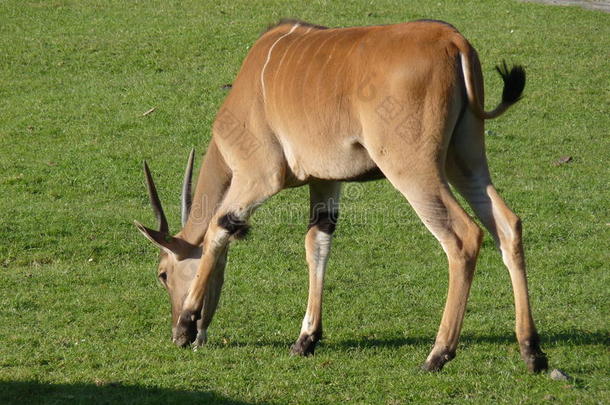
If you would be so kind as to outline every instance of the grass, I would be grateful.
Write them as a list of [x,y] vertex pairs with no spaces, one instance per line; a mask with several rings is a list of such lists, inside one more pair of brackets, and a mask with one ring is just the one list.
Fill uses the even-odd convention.
[[[609,225],[608,162],[610,115],[610,15],[578,9],[503,1],[343,1],[235,1],[230,3],[159,1],[57,1],[0,2],[0,239],[0,343],[0,403],[343,403],[609,403]],[[179,223],[179,186],[188,150],[195,145],[201,153],[209,141],[211,122],[226,92],[220,88],[233,80],[242,60],[262,29],[282,17],[295,17],[326,25],[380,24],[422,18],[444,19],[456,25],[478,50],[484,65],[489,107],[499,99],[501,84],[492,67],[504,58],[525,64],[528,74],[525,99],[502,118],[488,123],[488,154],[496,185],[524,222],[533,310],[552,369],[558,367],[574,377],[568,382],[553,381],[546,375],[527,375],[514,339],[512,294],[508,276],[488,236],[484,241],[457,357],[438,375],[418,371],[433,341],[444,304],[447,274],[445,255],[402,198],[385,182],[346,185],[342,217],[331,256],[325,293],[325,337],[314,358],[290,358],[287,347],[296,339],[306,300],[307,284],[302,237],[306,229],[307,189],[286,190],[255,214],[250,238],[233,246],[221,306],[210,331],[210,345],[195,352],[171,346],[168,298],[155,281],[156,251],[132,226],[132,219],[154,224],[141,173],[141,160],[149,160],[174,231]],[[573,161],[556,167],[553,162],[566,154]]]

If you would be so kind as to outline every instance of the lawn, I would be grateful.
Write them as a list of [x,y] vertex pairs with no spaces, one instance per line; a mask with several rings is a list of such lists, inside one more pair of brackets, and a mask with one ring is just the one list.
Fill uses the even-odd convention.
[[[231,1],[17,1],[0,1],[0,240],[0,403],[211,403],[330,404],[346,402],[380,404],[423,403],[610,403],[609,303],[610,223],[609,164],[610,138],[610,14],[573,8],[507,1]],[[212,121],[248,49],[265,27],[283,17],[294,17],[329,26],[371,25],[427,18],[446,20],[457,26],[479,51],[486,80],[488,109],[499,100],[502,84],[493,67],[503,59],[524,64],[528,77],[524,99],[500,119],[488,122],[487,152],[497,188],[523,220],[532,306],[549,364],[572,376],[567,382],[525,372],[514,336],[514,311],[508,274],[489,236],[484,239],[457,357],[438,374],[429,374],[419,370],[433,342],[443,308],[447,285],[446,256],[403,198],[386,181],[346,185],[342,213],[330,259],[325,292],[325,337],[312,358],[289,357],[289,347],[297,337],[306,302],[307,284],[303,239],[307,226],[307,188],[287,190],[273,198],[253,216],[250,238],[232,245],[224,291],[207,346],[196,351],[179,349],[171,344],[169,301],[155,278],[157,251],[135,229],[132,220],[155,224],[143,181],[142,160],[150,162],[173,231],[179,231],[179,192],[186,156],[193,146],[201,155],[209,140]],[[569,163],[554,164],[569,155]]]

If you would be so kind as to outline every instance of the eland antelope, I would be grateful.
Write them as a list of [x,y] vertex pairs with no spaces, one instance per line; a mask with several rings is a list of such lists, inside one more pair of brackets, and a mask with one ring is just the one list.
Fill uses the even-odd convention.
[[520,99],[525,83],[525,73],[521,66],[497,66],[504,83],[501,102],[491,111],[484,111],[484,87],[479,57],[467,40],[450,24],[430,19],[384,26],[329,28],[286,19],[263,33],[250,50],[213,124],[212,136],[191,198],[192,151],[189,157],[182,192],[182,230],[172,236],[148,167],[144,166],[149,194],[160,230],[149,229],[136,222],[138,229],[161,250],[158,276],[169,293],[172,309],[173,341],[180,346],[204,344],[221,292],[229,242],[246,235],[248,218],[260,204],[283,189],[308,184],[310,192],[310,224],[305,239],[306,260],[309,268],[309,296],[300,334],[292,348],[292,354],[311,355],[322,335],[321,307],[324,275],[338,214],[338,204],[342,182],[386,178],[406,198],[429,231],[438,239],[448,259],[449,281],[445,308],[434,345],[423,366],[425,370],[436,371],[454,357],[482,238],[482,230],[454,199],[449,183],[464,197],[497,244],[512,281],[516,313],[516,333],[522,357],[532,372],[547,369],[546,356],[541,350],[529,303],[520,219],[512,212],[492,185],[484,147],[484,121],[499,116]]

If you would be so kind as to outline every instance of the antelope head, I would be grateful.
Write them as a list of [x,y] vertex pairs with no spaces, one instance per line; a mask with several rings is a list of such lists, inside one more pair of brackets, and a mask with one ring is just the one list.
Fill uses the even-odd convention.
[[[179,233],[173,236],[169,232],[168,224],[151,174],[148,165],[144,161],[144,170],[148,192],[155,215],[158,221],[158,230],[150,229],[135,221],[135,225],[144,236],[160,249],[157,277],[169,295],[172,312],[172,338],[177,345],[184,346],[194,342],[197,335],[197,330],[189,330],[187,341],[177,342],[175,335],[176,325],[192,280],[196,273],[202,254],[202,247],[193,245],[182,238]],[[192,150],[189,156],[184,178],[182,190],[181,216],[183,228],[188,218],[192,202],[191,189],[191,182],[193,166],[194,150]]]

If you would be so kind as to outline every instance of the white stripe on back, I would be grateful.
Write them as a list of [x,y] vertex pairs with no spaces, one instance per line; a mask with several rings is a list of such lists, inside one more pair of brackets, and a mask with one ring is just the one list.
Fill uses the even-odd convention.
[[267,66],[270,60],[272,51],[279,41],[283,39],[285,37],[291,34],[300,24],[299,25],[298,23],[293,26],[289,32],[285,34],[280,37],[273,43],[269,49],[267,57],[264,65],[261,72],[261,83],[263,95],[263,100],[266,101],[266,95],[264,79],[264,74]]

